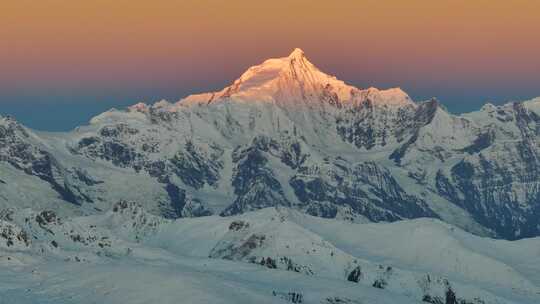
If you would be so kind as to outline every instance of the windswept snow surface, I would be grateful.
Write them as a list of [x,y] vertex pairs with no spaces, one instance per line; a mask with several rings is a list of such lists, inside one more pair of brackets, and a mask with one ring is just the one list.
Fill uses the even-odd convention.
[[209,217],[169,220],[151,215],[135,203],[121,202],[104,214],[63,219],[50,212],[36,212],[28,209],[4,211],[0,216],[0,303],[308,303],[419,303],[423,300],[445,300],[450,289],[460,303],[537,303],[540,299],[539,253],[540,239],[526,239],[514,242],[494,240],[475,236],[437,220],[423,219],[387,224],[360,224],[317,218],[286,208],[268,208],[231,217]]

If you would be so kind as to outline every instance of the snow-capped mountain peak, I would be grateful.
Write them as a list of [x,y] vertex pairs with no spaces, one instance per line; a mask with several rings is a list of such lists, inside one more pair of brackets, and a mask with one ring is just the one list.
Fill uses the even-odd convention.
[[305,54],[303,50],[299,48],[295,48],[290,54],[288,57],[292,59],[293,58],[301,59],[301,58],[305,57]]
[[128,111],[143,112],[147,111],[148,109],[148,108],[147,104],[143,103],[144,102],[140,102],[128,107]]
[[229,86],[217,92],[192,95],[180,101],[179,104],[185,105],[198,104],[204,104],[222,101],[249,102],[271,102],[283,105],[293,105],[331,100],[334,105],[349,104],[357,104],[369,100],[375,104],[392,105],[409,105],[413,103],[406,93],[398,88],[383,90],[372,88],[361,90],[323,72],[310,62],[303,50],[296,48],[286,57],[269,59],[260,64],[251,67]]

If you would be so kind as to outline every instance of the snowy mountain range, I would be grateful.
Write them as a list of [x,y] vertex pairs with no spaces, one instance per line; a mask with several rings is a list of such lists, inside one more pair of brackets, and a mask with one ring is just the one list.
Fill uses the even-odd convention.
[[422,217],[437,218],[477,234],[513,239],[540,235],[540,115],[540,99],[500,106],[485,105],[480,111],[457,116],[449,113],[435,100],[415,104],[401,89],[358,89],[323,73],[307,60],[303,52],[297,48],[287,57],[269,60],[250,68],[231,85],[218,92],[190,96],[176,103],[162,101],[150,106],[140,103],[124,111],[111,110],[94,117],[89,124],[67,133],[47,133],[30,130],[10,118],[0,119],[0,206],[48,208],[71,214],[87,214],[106,209],[122,198],[140,202],[152,213],[170,218],[198,216],[214,214],[231,215],[273,206],[287,206],[319,217],[347,219],[353,221],[391,221]]
[[[537,237],[540,233],[540,98],[497,106],[486,104],[480,111],[459,115],[449,114],[436,99],[416,103],[401,89],[356,88],[318,70],[301,50],[296,48],[288,57],[267,60],[251,68],[222,91],[189,96],[177,102],[138,103],[125,110],[111,110],[92,118],[90,124],[62,134],[31,130],[9,117],[0,117],[0,211],[0,281],[16,283],[0,285],[0,303],[34,303],[37,295],[45,295],[38,303],[149,302],[163,292],[162,303],[174,302],[174,296],[192,295],[188,302],[213,303],[271,302],[314,303],[538,303],[540,296],[540,244]],[[132,268],[148,274],[133,281],[134,286],[122,285]],[[186,289],[175,289],[174,285],[148,286],[153,279],[186,284]],[[94,298],[76,292],[96,287]],[[88,279],[62,272],[88,272]]]

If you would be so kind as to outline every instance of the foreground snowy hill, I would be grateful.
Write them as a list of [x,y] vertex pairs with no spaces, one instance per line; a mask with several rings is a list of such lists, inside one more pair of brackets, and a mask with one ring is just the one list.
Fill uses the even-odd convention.
[[458,303],[462,304],[517,303],[537,303],[540,299],[540,238],[516,241],[504,241],[478,237],[437,220],[425,219],[385,224],[358,224],[314,217],[288,208],[269,208],[230,217],[209,216],[200,218],[169,220],[150,215],[139,204],[122,201],[103,214],[62,219],[51,211],[3,210],[0,217],[0,303],[179,303],[341,303]]
[[458,116],[450,114],[435,100],[415,103],[399,88],[380,90],[374,88],[358,89],[320,71],[309,61],[301,50],[296,49],[287,57],[271,59],[249,69],[231,85],[218,92],[192,95],[176,103],[160,102],[153,105],[137,104],[124,111],[112,110],[94,117],[89,124],[67,133],[47,133],[29,130],[11,118],[0,118],[0,206],[51,209],[62,215],[97,214],[109,209],[118,199],[137,200],[151,213],[168,218],[193,217],[212,215],[228,216],[273,206],[289,207],[318,217],[344,219],[354,222],[387,222],[425,217],[437,218],[478,235],[515,239],[540,235],[540,120],[538,100],[495,106],[487,104],[479,111]]

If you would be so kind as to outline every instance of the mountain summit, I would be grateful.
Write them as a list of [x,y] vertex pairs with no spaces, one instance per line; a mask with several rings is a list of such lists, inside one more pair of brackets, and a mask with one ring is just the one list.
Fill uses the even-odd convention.
[[284,105],[319,101],[322,96],[330,96],[336,104],[357,103],[370,99],[377,103],[386,103],[390,105],[406,105],[412,103],[408,95],[399,88],[395,88],[387,90],[380,90],[373,88],[361,90],[319,70],[315,65],[308,60],[303,50],[296,48],[286,57],[269,59],[258,65],[251,67],[229,86],[218,92],[191,95],[180,102],[185,104],[206,103],[227,100],[257,102],[269,101]]
[[305,56],[305,54],[303,50],[299,48],[295,48],[290,54],[288,57],[290,58],[294,58],[301,59]]

